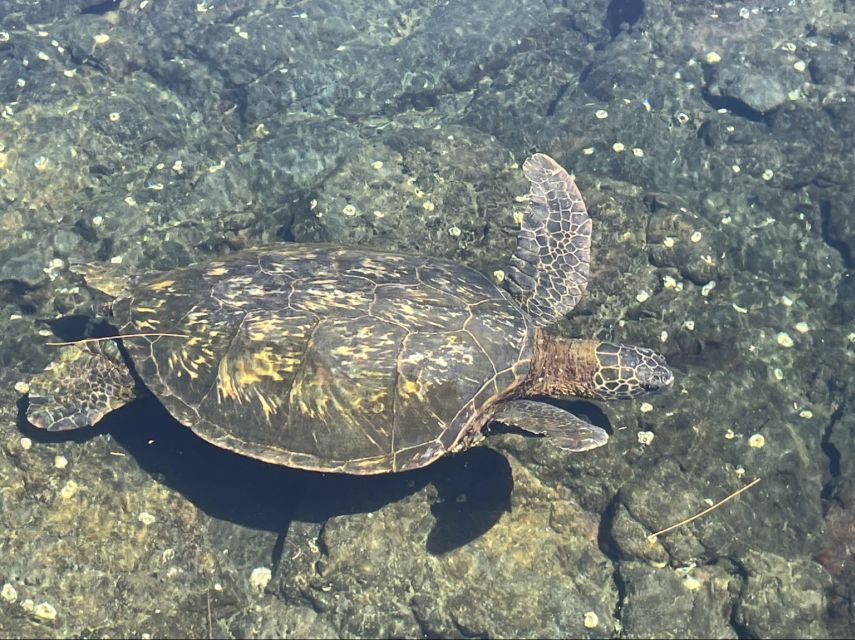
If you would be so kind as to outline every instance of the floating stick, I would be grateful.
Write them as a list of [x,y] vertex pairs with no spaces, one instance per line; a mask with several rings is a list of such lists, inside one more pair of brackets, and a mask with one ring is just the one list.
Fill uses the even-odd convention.
[[150,333],[139,333],[125,334],[112,336],[96,337],[64,342],[47,342],[44,344],[51,346],[67,346],[107,340],[141,337],[159,336],[178,337],[189,338],[190,336],[185,334],[162,332],[154,332]]
[[669,532],[677,528],[685,525],[701,517],[717,508],[752,487],[760,481],[759,477],[753,480],[748,484],[737,490],[711,506],[697,514],[681,521],[657,532],[647,536],[648,542],[652,544],[661,535]]

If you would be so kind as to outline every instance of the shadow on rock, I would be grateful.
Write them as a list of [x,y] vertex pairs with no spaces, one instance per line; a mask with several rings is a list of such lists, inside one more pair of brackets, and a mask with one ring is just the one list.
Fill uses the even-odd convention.
[[[461,454],[442,459],[426,468],[408,472],[373,476],[354,476],[303,471],[266,463],[225,450],[208,443],[174,420],[156,400],[142,399],[111,413],[90,429],[52,433],[34,427],[21,418],[19,424],[20,432],[37,442],[84,441],[109,433],[145,471],[164,484],[178,491],[210,516],[251,528],[284,533],[292,521],[321,522],[338,515],[374,511],[419,491],[430,482],[436,487],[437,497],[430,509],[437,520],[426,542],[429,553],[443,553],[465,545],[490,529],[510,506],[510,496],[513,484],[510,466],[502,455],[486,447],[478,447]],[[24,415],[26,402],[19,403],[20,416]]]

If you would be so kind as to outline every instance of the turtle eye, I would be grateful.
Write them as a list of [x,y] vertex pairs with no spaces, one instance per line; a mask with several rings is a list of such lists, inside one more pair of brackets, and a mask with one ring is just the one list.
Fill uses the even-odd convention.
[[673,374],[667,365],[665,358],[660,354],[652,350],[639,347],[634,348],[638,353],[638,362],[634,368],[635,377],[638,379],[641,389],[645,392],[656,392],[666,389],[672,385],[674,379]]
[[673,376],[663,356],[650,349],[627,345],[616,345],[601,343],[598,347],[597,352],[600,365],[600,381],[597,392],[602,399],[629,398],[666,389],[673,383]]

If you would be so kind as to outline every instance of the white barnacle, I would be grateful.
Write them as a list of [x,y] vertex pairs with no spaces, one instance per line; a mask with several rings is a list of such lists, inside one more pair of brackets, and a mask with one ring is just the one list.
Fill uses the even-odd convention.
[[68,480],[63,486],[60,490],[59,494],[62,499],[67,500],[71,499],[77,492],[80,486],[73,480]]
[[584,613],[583,620],[583,624],[587,629],[591,629],[596,628],[599,622],[599,619],[596,613],[592,611],[587,611],[589,612]]
[[57,616],[57,611],[54,606],[47,602],[42,602],[35,605],[32,612],[37,618],[44,620],[54,620]]
[[12,603],[16,601],[18,596],[17,591],[10,583],[6,582],[0,590],[0,598],[9,603]]
[[756,433],[749,437],[748,442],[749,447],[758,449],[765,446],[765,438],[762,434]]
[[794,342],[787,332],[779,332],[776,337],[776,340],[779,345],[786,348],[790,348],[794,346]]
[[267,587],[272,577],[272,573],[270,569],[266,567],[258,567],[253,569],[249,579],[250,585],[259,590],[262,590]]
[[655,436],[654,432],[648,431],[639,431],[637,434],[637,440],[641,445],[646,446],[650,446]]

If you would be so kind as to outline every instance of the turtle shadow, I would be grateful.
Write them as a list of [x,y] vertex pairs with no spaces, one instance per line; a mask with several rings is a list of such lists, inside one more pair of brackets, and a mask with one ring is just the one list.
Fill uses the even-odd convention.
[[[92,429],[51,433],[34,427],[21,418],[18,425],[20,432],[37,442],[85,441],[107,433],[131,455],[144,471],[183,495],[211,517],[255,529],[276,532],[282,537],[294,521],[321,523],[334,516],[372,512],[422,490],[427,484],[433,484],[437,495],[430,508],[436,522],[427,537],[426,550],[432,554],[442,554],[465,545],[489,530],[509,508],[513,482],[510,464],[501,454],[487,447],[477,447],[460,454],[444,458],[423,469],[401,473],[366,476],[310,472],[273,465],[222,449],[203,440],[178,422],[155,399],[140,399],[108,415]],[[26,407],[18,404],[22,415]]]

